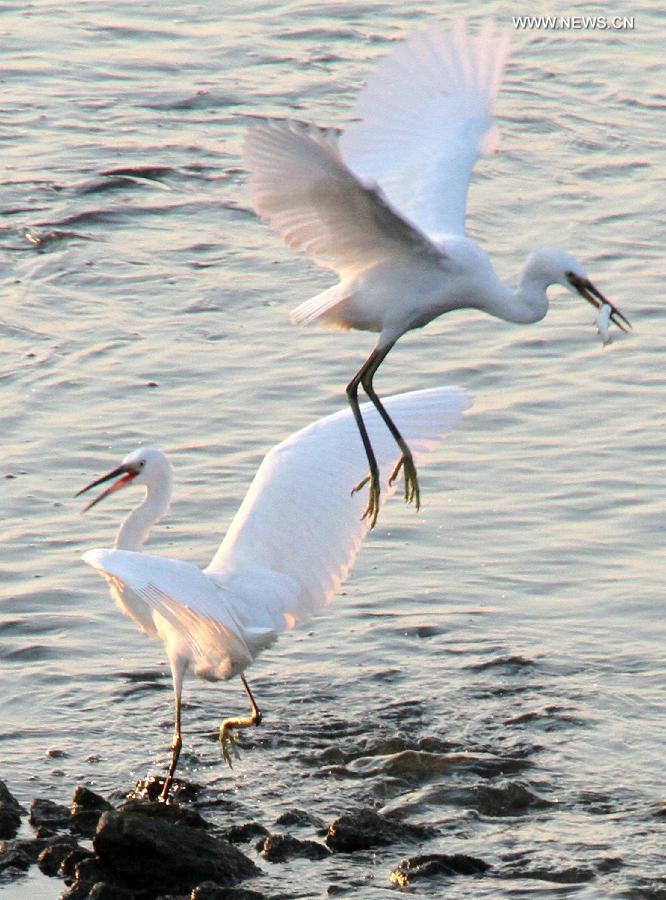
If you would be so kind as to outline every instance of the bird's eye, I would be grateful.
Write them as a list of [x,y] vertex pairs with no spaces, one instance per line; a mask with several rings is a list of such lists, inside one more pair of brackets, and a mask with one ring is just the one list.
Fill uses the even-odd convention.
[[145,460],[140,460],[138,464],[139,468],[143,468],[145,465]]

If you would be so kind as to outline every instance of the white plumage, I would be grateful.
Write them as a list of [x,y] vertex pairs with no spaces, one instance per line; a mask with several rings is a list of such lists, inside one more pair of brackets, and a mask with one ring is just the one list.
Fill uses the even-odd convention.
[[[309,620],[331,600],[349,571],[370,525],[361,518],[362,498],[349,494],[349,482],[363,475],[361,444],[351,411],[345,410],[320,420],[287,438],[266,455],[225,537],[208,567],[202,571],[193,564],[140,552],[152,525],[168,510],[171,492],[171,466],[162,452],[146,447],[132,452],[116,469],[85,487],[81,493],[110,480],[114,482],[85,509],[129,483],[146,487],[146,496],[121,525],[114,548],[87,551],[82,558],[106,578],[116,601],[143,631],[165,642],[173,675],[176,715],[172,762],[162,795],[167,798],[181,746],[180,703],[184,674],[190,669],[205,680],[227,679],[242,672],[250,662],[284,630]],[[391,397],[385,402],[421,460],[452,429],[472,402],[466,392],[456,387],[441,387]],[[373,408],[362,409],[378,456],[384,467],[395,463],[399,451]],[[254,718],[225,720],[221,733],[226,739],[230,728],[258,723],[260,715],[244,679]]]
[[[472,169],[479,155],[497,147],[497,131],[490,116],[508,53],[508,38],[487,21],[474,36],[460,19],[447,31],[438,23],[400,43],[373,72],[351,111],[351,121],[339,138],[331,131],[287,121],[264,121],[250,128],[243,151],[252,201],[258,214],[267,220],[290,247],[307,252],[317,263],[338,273],[339,282],[293,310],[292,321],[305,325],[315,321],[380,333],[375,349],[346,388],[370,468],[370,498],[364,514],[374,526],[379,508],[380,484],[378,463],[358,405],[358,389],[361,384],[401,449],[406,499],[419,502],[418,478],[410,449],[373,389],[373,377],[398,337],[455,308],[473,308],[518,324],[542,320],[548,310],[547,286],[560,283],[598,307],[605,299],[591,283],[582,266],[571,255],[556,249],[542,249],[530,254],[515,292],[500,281],[485,250],[465,236],[466,199]],[[610,318],[622,328],[630,324],[614,306]]]

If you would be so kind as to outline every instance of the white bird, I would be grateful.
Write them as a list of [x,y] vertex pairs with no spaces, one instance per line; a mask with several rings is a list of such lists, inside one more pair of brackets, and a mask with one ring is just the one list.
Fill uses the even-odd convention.
[[[466,197],[472,169],[479,155],[493,151],[498,141],[490,110],[499,88],[508,49],[508,35],[496,33],[493,21],[485,21],[475,37],[459,19],[448,32],[439,23],[399,44],[375,69],[351,110],[351,121],[339,138],[335,132],[290,121],[264,121],[250,128],[243,150],[252,201],[257,213],[269,222],[290,247],[307,252],[319,265],[336,271],[339,282],[293,310],[292,321],[302,324],[320,321],[342,328],[380,332],[375,348],[345,389],[366,449],[370,473],[354,490],[370,480],[369,500],[365,513],[373,527],[378,515],[380,487],[377,461],[357,402],[361,384],[400,447],[402,455],[389,480],[390,484],[404,467],[405,499],[420,504],[417,474],[409,447],[374,391],[372,378],[399,337],[456,308],[474,308],[516,324],[541,321],[548,309],[547,287],[556,283],[576,292],[596,307],[605,301],[577,260],[559,249],[539,249],[529,255],[516,292],[500,281],[484,249],[465,236]],[[630,326],[626,318],[613,306],[611,319],[624,330]]]
[[[92,549],[82,557],[108,580],[114,600],[142,631],[165,642],[172,674],[175,702],[175,723],[171,762],[160,797],[167,800],[181,749],[181,698],[184,675],[191,669],[200,678],[215,681],[240,676],[252,709],[249,717],[225,719],[220,729],[224,758],[231,765],[228,749],[236,728],[258,725],[262,717],[242,672],[262,650],[274,642],[280,632],[308,620],[331,601],[350,569],[370,525],[361,519],[362,498],[350,496],[345,486],[360,475],[361,443],[349,409],[319,420],[286,439],[267,453],[220,547],[205,571],[190,563],[140,552],[152,526],[167,512],[171,500],[172,468],[160,450],[141,448],[128,455],[117,468],[83,488],[80,494],[108,481],[113,482],[82,511],[129,484],[145,486],[145,497],[121,524],[113,549]],[[394,396],[385,403],[408,437],[418,458],[433,450],[472,404],[467,392],[457,387],[442,387]],[[399,452],[375,411],[364,406],[363,411],[381,465],[393,464]]]

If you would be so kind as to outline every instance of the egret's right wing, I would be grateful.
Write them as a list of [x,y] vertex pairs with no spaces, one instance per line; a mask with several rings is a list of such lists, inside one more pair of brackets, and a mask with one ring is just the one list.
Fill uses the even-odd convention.
[[257,213],[271,224],[289,246],[305,251],[321,265],[339,273],[342,277],[384,258],[404,254],[442,260],[442,253],[417,229],[404,220],[387,202],[374,183],[360,181],[345,165],[337,148],[337,139],[333,132],[296,123],[267,120],[250,128],[244,145],[243,160],[250,174],[250,195]]
[[[234,597],[246,597],[245,613],[238,604],[235,608],[238,617],[279,631],[309,618],[332,599],[352,565],[370,525],[361,518],[366,501],[365,490],[352,495],[349,490],[367,474],[367,463],[360,436],[351,411],[345,410],[318,421],[288,438],[267,454],[221,546],[205,572],[212,577],[218,576]],[[440,387],[390,397],[382,401],[418,460],[439,444],[471,405],[470,395],[458,387]],[[385,500],[396,488],[387,486],[388,477],[401,453],[373,406],[364,404],[362,412],[382,475],[382,496]]]
[[467,191],[473,167],[480,153],[488,154],[495,147],[497,134],[491,116],[491,108],[499,87],[508,50],[508,33],[497,34],[492,21],[484,22],[478,35],[472,36],[466,28],[464,20],[456,20],[449,32],[439,23],[400,43],[372,72],[351,111],[352,120],[340,139],[340,150],[346,163],[361,179],[372,178],[379,184],[389,202],[404,216],[427,235],[464,234]]

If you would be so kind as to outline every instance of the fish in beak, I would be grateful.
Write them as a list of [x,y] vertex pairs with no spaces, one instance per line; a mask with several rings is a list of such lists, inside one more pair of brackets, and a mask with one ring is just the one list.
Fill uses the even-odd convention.
[[572,272],[567,272],[566,277],[569,282],[580,295],[596,308],[600,309],[606,304],[610,309],[609,319],[622,330],[626,332],[630,331],[632,327],[627,318],[611,303],[605,297],[593,284],[589,279],[581,277]]

